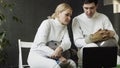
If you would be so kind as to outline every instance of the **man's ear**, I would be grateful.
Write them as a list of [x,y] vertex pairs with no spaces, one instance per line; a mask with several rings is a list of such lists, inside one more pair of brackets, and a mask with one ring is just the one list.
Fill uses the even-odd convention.
[[100,6],[97,4],[96,7],[96,9]]

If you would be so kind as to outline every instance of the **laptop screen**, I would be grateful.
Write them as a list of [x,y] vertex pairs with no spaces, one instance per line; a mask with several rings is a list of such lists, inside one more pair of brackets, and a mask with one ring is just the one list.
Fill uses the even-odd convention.
[[90,47],[88,48],[84,48],[83,51],[83,65],[82,63],[83,68],[98,68],[111,67],[115,67],[117,64],[117,47]]

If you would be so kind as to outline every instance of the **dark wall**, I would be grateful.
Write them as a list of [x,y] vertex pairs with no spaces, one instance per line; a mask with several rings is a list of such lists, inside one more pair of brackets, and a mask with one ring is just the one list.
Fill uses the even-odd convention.
[[[116,14],[114,14],[113,19],[115,20],[113,22],[114,24],[113,24],[116,31],[117,31],[117,33],[119,36],[120,37],[120,13],[116,13]],[[120,46],[120,40],[119,40],[119,46]],[[119,55],[120,55],[120,50],[119,50]],[[120,39],[120,38],[119,38]]]
[[[11,46],[8,46],[6,50],[8,55],[7,64],[10,67],[17,67],[18,63],[18,39],[20,39],[24,41],[33,41],[34,37],[36,33],[37,29],[42,21],[45,19],[47,19],[47,16],[51,15],[54,11],[54,10],[59,3],[66,2],[70,4],[72,6],[73,10],[73,14],[72,18],[77,15],[83,12],[82,7],[82,3],[81,1],[83,0],[16,0],[15,12],[20,19],[22,19],[23,23],[17,23],[11,20],[11,18],[8,22],[7,20],[6,26],[5,26],[8,32],[7,33],[7,38],[10,40]],[[100,5],[98,11],[106,14],[110,19],[114,25],[115,28],[120,35],[119,31],[119,27],[118,24],[120,25],[118,22],[120,21],[120,20],[113,17],[120,17],[120,15],[113,14],[112,7],[112,5],[107,6],[103,6],[103,2],[104,1],[100,0]],[[70,26],[71,26],[71,22],[68,27],[70,34],[71,39],[73,42],[72,37],[72,32]]]
[[7,38],[10,40],[11,46],[8,46],[6,50],[7,54],[8,54],[7,63],[5,66],[6,67],[12,67],[10,68],[17,67],[18,65],[18,53],[19,55],[18,50],[18,39],[20,39],[24,41],[33,41],[34,37],[36,33],[37,29],[41,23],[44,19],[47,19],[47,16],[53,15],[51,14],[55,12],[54,11],[57,5],[63,2],[65,2],[69,3],[69,1],[67,0],[46,0],[48,1],[44,0],[9,0],[9,2],[14,1],[16,1],[15,9],[14,11],[17,16],[24,22],[22,23],[16,22],[10,19],[7,21],[8,22],[4,24],[5,29],[6,27],[7,33]]

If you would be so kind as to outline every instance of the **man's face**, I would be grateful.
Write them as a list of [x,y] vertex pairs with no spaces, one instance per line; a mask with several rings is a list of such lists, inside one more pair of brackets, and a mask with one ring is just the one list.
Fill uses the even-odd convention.
[[97,7],[95,4],[96,3],[87,3],[89,4],[84,4],[83,7],[85,14],[90,18],[93,16],[96,11]]

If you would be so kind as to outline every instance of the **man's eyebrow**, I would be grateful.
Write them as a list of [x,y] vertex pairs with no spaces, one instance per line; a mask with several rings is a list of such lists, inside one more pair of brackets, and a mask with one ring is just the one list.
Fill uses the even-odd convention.
[[96,6],[91,6],[93,7],[83,7],[86,8],[94,8]]

